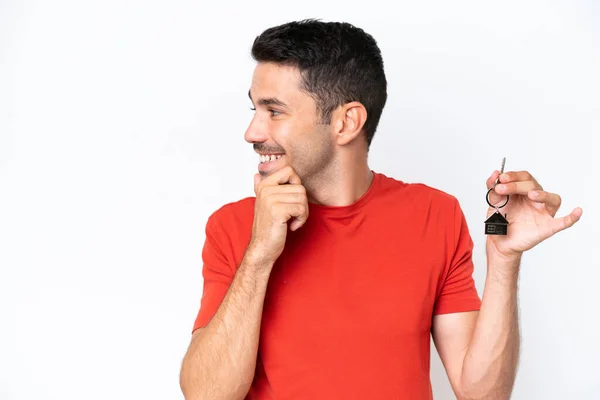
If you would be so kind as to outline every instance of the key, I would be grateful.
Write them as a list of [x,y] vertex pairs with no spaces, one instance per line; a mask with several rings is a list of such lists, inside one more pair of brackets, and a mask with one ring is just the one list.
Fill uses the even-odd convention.
[[[489,196],[490,192],[494,190],[496,186],[499,182],[499,176],[495,182],[492,188],[489,189],[486,196],[486,200],[489,206],[495,208],[496,210],[485,222],[485,235],[507,235],[507,229],[509,224],[506,219],[506,215],[503,216],[499,211],[499,209],[505,206],[508,202],[509,198],[508,194],[507,196],[506,201],[503,205],[499,206],[492,205],[489,200]],[[500,171],[500,176],[504,171],[506,157],[503,157],[502,163]]]
[[[500,172],[499,176],[505,171],[504,170],[506,159],[506,157],[504,157],[502,161]],[[493,186],[494,189],[499,182],[499,178],[500,177],[498,177],[495,182]]]

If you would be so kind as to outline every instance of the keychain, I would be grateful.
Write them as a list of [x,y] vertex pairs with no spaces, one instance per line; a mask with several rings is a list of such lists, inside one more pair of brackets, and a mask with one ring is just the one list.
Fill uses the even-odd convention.
[[[506,214],[503,216],[499,211],[500,208],[505,207],[509,200],[508,194],[506,197],[506,201],[500,206],[496,206],[491,204],[489,200],[489,195],[495,188],[499,181],[499,176],[496,181],[492,187],[488,191],[486,195],[486,200],[489,206],[497,210],[485,221],[485,235],[507,235],[508,222],[506,218]],[[501,167],[500,175],[503,173],[506,159],[504,156]]]

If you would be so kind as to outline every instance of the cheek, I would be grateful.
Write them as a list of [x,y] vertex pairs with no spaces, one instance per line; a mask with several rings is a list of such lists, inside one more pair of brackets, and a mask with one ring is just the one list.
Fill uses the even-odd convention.
[[316,156],[318,159],[320,154],[329,152],[331,147],[328,128],[314,123],[312,116],[305,116],[304,120],[300,117],[277,121],[275,120],[271,121],[272,136],[275,142],[286,151],[290,159],[294,164],[298,163],[303,164],[312,162]]
[[283,120],[279,121],[271,121],[271,127],[272,137],[277,144],[284,149],[287,154],[296,154],[299,148],[302,148],[307,139],[306,131],[304,130],[302,125],[293,120]]
[[311,126],[291,144],[294,153],[295,159],[302,163],[314,166],[321,165],[327,160],[332,159],[333,145],[329,137],[329,130],[319,126],[320,127]]
[[275,134],[276,139],[282,142],[288,142],[293,141],[294,137],[295,129],[294,125],[289,122],[285,121],[279,122],[273,122],[273,130]]
[[279,121],[273,121],[271,122],[273,130],[277,138],[281,138],[282,141],[291,142],[298,139],[302,136],[302,126],[295,121],[290,119],[286,119]]

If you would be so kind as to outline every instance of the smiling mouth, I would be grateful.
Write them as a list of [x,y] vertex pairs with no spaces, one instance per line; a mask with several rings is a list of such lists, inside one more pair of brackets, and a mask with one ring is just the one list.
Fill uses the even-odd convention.
[[259,155],[259,160],[261,164],[265,164],[278,160],[284,156],[283,154],[280,154],[276,155]]

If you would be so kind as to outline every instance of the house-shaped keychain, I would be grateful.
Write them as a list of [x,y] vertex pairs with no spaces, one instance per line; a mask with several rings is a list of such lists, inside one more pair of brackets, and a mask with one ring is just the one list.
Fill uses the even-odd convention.
[[497,211],[491,215],[485,222],[485,235],[507,235],[507,230],[508,222],[505,217]]

